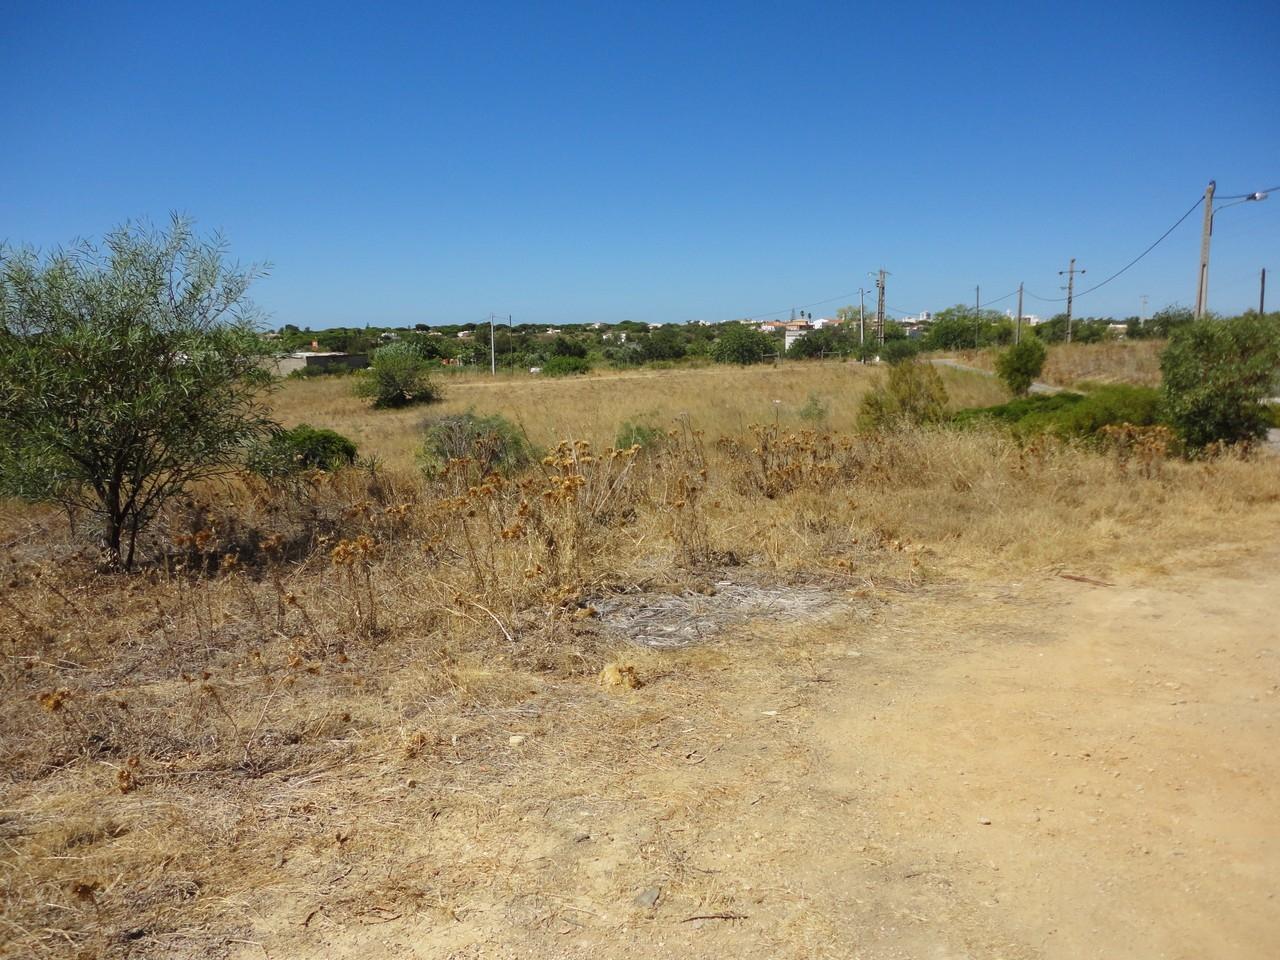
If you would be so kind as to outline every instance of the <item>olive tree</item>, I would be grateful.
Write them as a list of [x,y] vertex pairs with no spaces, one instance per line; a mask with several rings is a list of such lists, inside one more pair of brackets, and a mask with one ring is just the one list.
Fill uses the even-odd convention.
[[261,388],[270,380],[262,364],[263,347],[254,327],[258,315],[246,292],[263,270],[230,264],[223,240],[197,238],[190,221],[174,216],[166,230],[127,223],[106,236],[100,245],[83,243],[42,256],[32,249],[0,247],[0,493],[87,510],[100,521],[106,564],[126,569],[133,566],[139,533],[166,501],[194,482],[222,474],[240,462],[250,445],[270,430]]
[[1280,321],[1254,314],[1227,319],[1203,319],[1175,324],[1160,359],[1166,420],[1191,452],[1216,443],[1252,442],[1265,436],[1269,422],[1266,400],[1280,390]]

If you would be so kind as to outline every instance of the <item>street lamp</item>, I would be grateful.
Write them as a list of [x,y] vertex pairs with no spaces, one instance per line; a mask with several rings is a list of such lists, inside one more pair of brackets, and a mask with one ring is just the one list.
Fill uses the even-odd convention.
[[1210,248],[1214,217],[1218,211],[1246,202],[1266,200],[1268,192],[1259,191],[1233,198],[1233,202],[1225,204],[1215,210],[1213,206],[1216,181],[1210,181],[1206,189],[1204,200],[1205,211],[1204,215],[1198,289],[1195,313],[1196,318],[1202,317],[1207,310],[1208,276]]

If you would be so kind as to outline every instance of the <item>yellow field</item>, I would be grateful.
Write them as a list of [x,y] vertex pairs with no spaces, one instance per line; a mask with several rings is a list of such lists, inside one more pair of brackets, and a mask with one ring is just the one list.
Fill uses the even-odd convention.
[[[419,426],[424,418],[471,409],[480,414],[500,413],[523,427],[534,443],[545,448],[562,439],[586,439],[599,449],[613,442],[621,424],[631,420],[669,428],[674,418],[687,414],[694,427],[713,437],[742,434],[751,423],[781,423],[790,429],[805,427],[847,432],[853,430],[860,398],[882,374],[876,368],[853,363],[792,362],[779,366],[721,366],[609,373],[554,379],[502,373],[495,377],[477,373],[443,374],[444,403],[398,411],[378,411],[351,394],[351,379],[286,380],[273,399],[276,416],[289,427],[303,422],[340,431],[356,441],[364,455],[375,455],[393,467],[410,467],[421,440]],[[1004,389],[991,378],[945,368],[941,372],[954,408],[995,404],[1008,398]],[[819,421],[804,420],[799,413],[813,398],[828,411]]]
[[[1135,340],[1091,344],[1050,344],[1041,380],[1057,386],[1072,387],[1084,383],[1129,383],[1147,386],[1158,386],[1161,381],[1159,355],[1167,342],[1162,340]],[[972,366],[993,371],[997,350],[957,351],[956,356]]]

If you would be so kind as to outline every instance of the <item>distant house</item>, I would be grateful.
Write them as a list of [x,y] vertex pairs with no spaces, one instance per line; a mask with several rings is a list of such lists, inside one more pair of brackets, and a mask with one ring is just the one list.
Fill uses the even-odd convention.
[[456,335],[458,339],[472,339],[472,331],[464,330],[460,331]]
[[796,324],[788,326],[784,335],[784,349],[788,350],[800,339],[806,336],[813,329],[806,324],[804,325]]
[[363,369],[369,365],[367,354],[350,354],[342,352],[324,352],[300,351],[273,358],[274,374],[281,376],[304,370],[335,372],[341,369],[350,370]]
[[400,339],[399,333],[391,331],[387,331],[379,334],[379,338],[381,341],[388,342],[395,341]]
[[762,332],[767,333],[774,333],[786,330],[788,327],[787,323],[783,321],[765,321],[760,324],[758,329]]

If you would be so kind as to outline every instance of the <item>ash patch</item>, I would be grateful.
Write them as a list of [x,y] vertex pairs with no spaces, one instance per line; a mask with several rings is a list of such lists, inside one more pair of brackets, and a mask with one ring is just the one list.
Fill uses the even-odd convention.
[[702,589],[670,593],[642,591],[604,596],[591,601],[602,631],[636,644],[653,648],[679,648],[712,639],[728,627],[752,621],[790,621],[815,619],[843,605],[838,592],[831,587],[810,584],[794,585],[719,579]]

